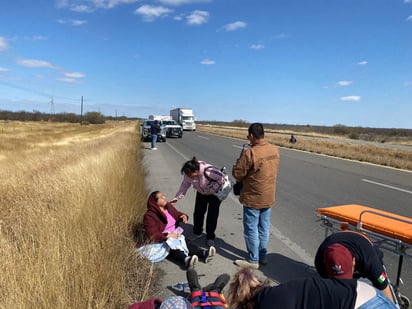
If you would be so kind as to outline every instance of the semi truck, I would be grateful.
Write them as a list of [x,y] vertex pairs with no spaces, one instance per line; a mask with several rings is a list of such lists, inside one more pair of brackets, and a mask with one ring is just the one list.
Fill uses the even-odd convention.
[[182,126],[183,130],[190,131],[195,131],[196,129],[195,117],[191,108],[176,108],[171,110],[170,111],[170,115],[172,118],[174,120],[180,125]]
[[158,121],[165,120],[172,120],[172,117],[171,116],[163,115],[149,115],[148,118],[150,120],[160,120]]

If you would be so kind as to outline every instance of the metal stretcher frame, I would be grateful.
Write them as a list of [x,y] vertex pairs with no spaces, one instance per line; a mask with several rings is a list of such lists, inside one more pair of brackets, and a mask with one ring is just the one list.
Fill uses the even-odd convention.
[[401,275],[404,257],[412,258],[412,252],[408,251],[412,248],[412,219],[407,217],[401,216],[388,212],[361,205],[353,204],[349,204],[316,209],[316,211],[321,223],[325,228],[325,238],[330,233],[345,229],[349,229],[363,233],[378,247],[394,253],[399,256],[396,281],[394,287],[397,297],[408,303],[400,308],[407,308],[409,307],[409,300],[399,293],[399,286],[401,282]]

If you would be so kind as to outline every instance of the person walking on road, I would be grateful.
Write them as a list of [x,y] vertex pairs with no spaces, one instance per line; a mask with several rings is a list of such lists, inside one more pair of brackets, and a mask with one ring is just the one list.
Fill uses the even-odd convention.
[[193,232],[195,236],[192,240],[199,239],[202,235],[205,215],[207,211],[206,226],[207,246],[215,246],[215,235],[221,202],[214,194],[215,194],[225,181],[225,178],[221,171],[215,168],[211,165],[203,161],[198,161],[194,156],[192,159],[184,163],[181,169],[181,174],[184,175],[183,180],[179,189],[171,203],[176,203],[178,200],[183,198],[191,185],[197,191],[194,210],[194,216]]
[[158,140],[158,135],[161,131],[160,122],[157,120],[155,120],[151,125],[150,131],[151,133],[151,149],[153,150],[157,150],[156,146],[157,138]]
[[330,235],[322,242],[317,251],[315,258],[315,266],[319,274],[325,278],[351,279],[355,273],[362,277],[369,279],[376,288],[381,291],[393,302],[395,302],[392,294],[383,262],[383,254],[367,237],[360,233],[353,231],[342,231]]
[[239,200],[243,207],[243,217],[244,237],[248,253],[248,260],[236,260],[234,263],[239,266],[258,269],[260,264],[264,265],[268,263],[267,258],[267,245],[269,240],[271,208],[275,202],[276,185],[280,155],[278,147],[268,142],[264,139],[264,126],[260,123],[254,123],[249,126],[247,137],[250,143],[250,148],[243,151],[233,166],[232,174],[235,179],[243,184],[240,194]]

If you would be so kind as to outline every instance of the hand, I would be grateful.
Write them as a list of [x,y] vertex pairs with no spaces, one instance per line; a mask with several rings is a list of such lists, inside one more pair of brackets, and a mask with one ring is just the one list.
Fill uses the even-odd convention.
[[177,202],[179,200],[176,198],[174,198],[169,202],[173,204]]
[[180,236],[178,234],[174,233],[168,233],[167,238],[176,238],[176,239]]
[[188,222],[188,218],[187,215],[181,215],[180,217],[183,223],[187,223]]

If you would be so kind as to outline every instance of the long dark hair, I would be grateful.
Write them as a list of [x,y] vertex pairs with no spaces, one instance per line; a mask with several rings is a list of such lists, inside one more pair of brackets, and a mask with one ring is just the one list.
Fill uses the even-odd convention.
[[196,158],[197,157],[193,157],[192,159],[184,163],[181,169],[181,174],[189,175],[198,171],[199,171],[200,167],[199,163]]

